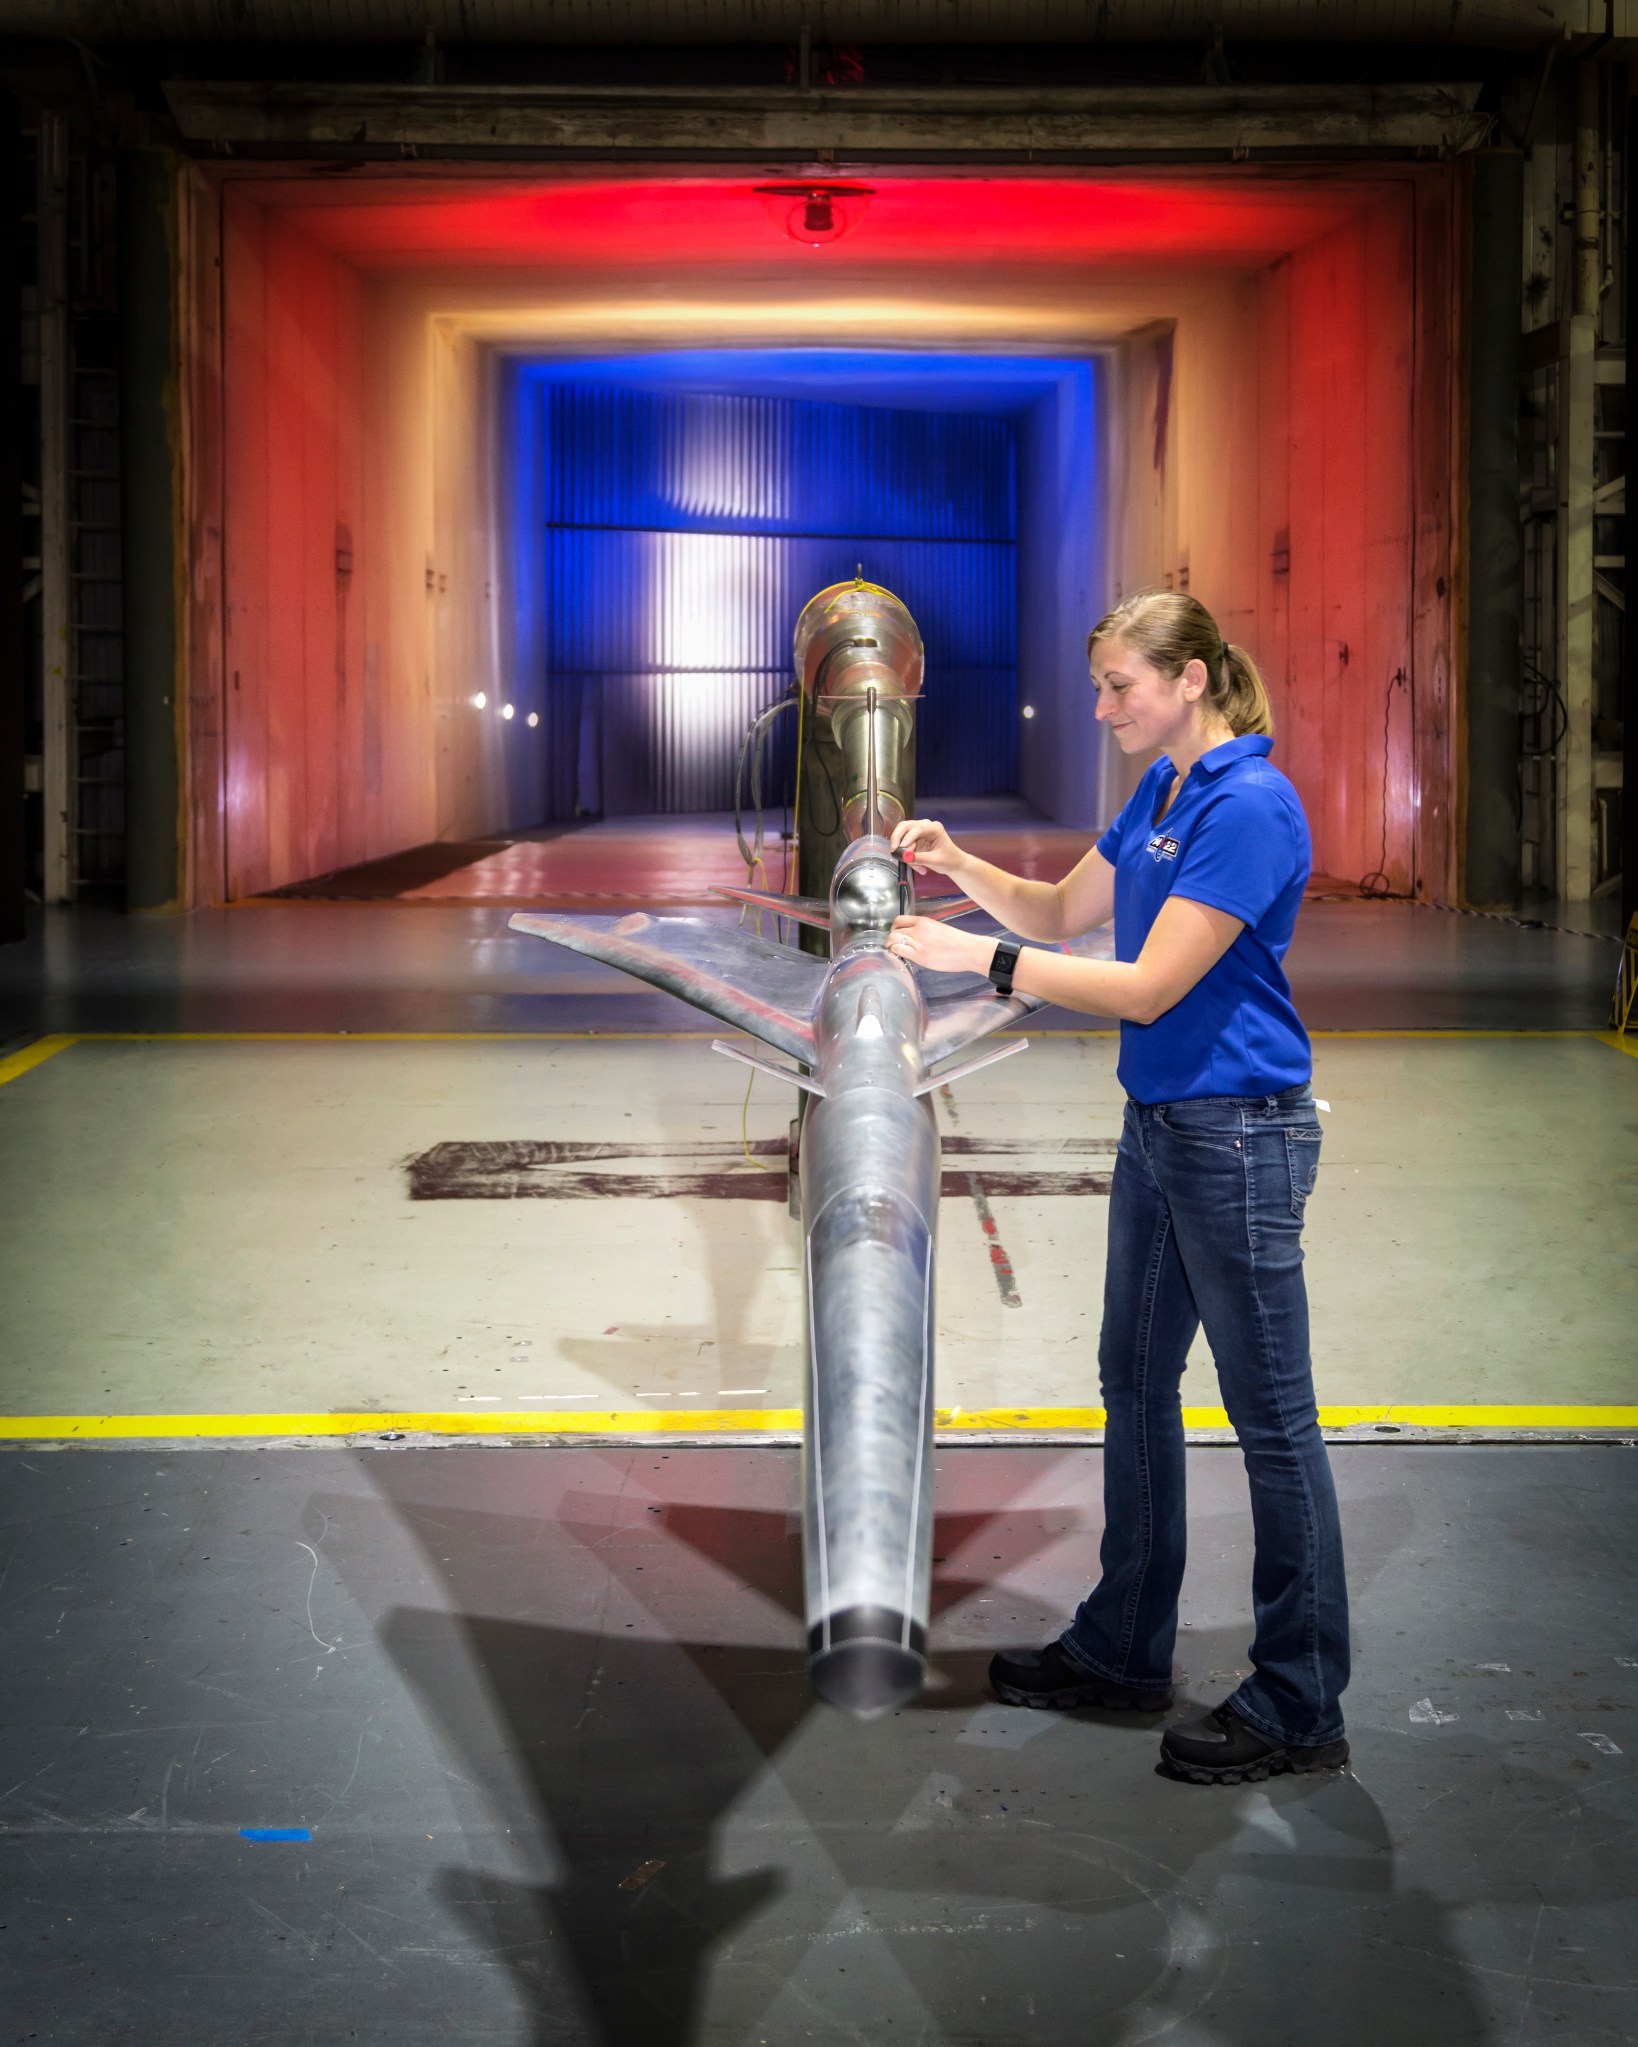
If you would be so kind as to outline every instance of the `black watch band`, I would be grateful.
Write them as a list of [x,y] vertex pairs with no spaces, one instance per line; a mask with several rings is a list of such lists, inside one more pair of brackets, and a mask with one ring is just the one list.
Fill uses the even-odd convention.
[[1004,937],[997,944],[988,972],[989,981],[1001,996],[1010,996],[1013,992],[1013,977],[1023,946],[1019,941]]

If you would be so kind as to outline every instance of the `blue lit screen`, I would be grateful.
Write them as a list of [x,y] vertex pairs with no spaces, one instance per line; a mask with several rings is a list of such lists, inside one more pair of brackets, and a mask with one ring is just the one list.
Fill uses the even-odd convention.
[[[1030,410],[1091,373],[1086,361],[875,351],[694,351],[508,364],[513,659],[519,698],[541,709],[540,745],[532,751],[540,819],[727,809],[735,757],[749,719],[789,690],[790,629],[814,590],[859,573],[896,591],[916,617],[928,649],[926,692],[918,719],[918,789],[923,797],[1007,794],[1019,787],[1019,573],[1021,424]],[[773,802],[789,794],[790,735],[774,763]]]

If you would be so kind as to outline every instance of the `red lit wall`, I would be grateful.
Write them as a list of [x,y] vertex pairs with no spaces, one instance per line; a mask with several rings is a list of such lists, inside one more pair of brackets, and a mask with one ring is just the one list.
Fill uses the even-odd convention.
[[[189,426],[195,471],[222,481],[195,494],[192,646],[219,650],[196,661],[195,700],[220,693],[220,772],[203,717],[192,763],[195,810],[221,806],[220,846],[195,818],[195,900],[244,895],[438,837],[461,839],[528,823],[500,721],[471,714],[472,695],[505,688],[509,666],[494,478],[496,349],[605,351],[612,346],[897,345],[1101,356],[1097,429],[1041,408],[1028,429],[1053,490],[1030,517],[1045,540],[1022,575],[1037,644],[1023,782],[1041,806],[1091,829],[1111,813],[1130,777],[1091,724],[1079,640],[1115,592],[1184,581],[1262,662],[1278,708],[1277,755],[1305,795],[1321,872],[1439,895],[1451,886],[1453,340],[1452,173],[1399,168],[1365,178],[895,180],[854,238],[817,252],[773,238],[741,180],[528,186],[226,177],[221,211],[220,413],[198,404]],[[206,297],[216,274],[205,249],[193,265]]]
[[459,714],[474,691],[494,688],[488,350],[293,228],[278,211],[230,192],[224,231],[223,513],[225,754],[223,855],[227,895],[244,896],[440,837],[457,838],[507,826],[491,724]]
[[1276,712],[1276,758],[1298,785],[1313,827],[1316,872],[1351,883],[1379,872],[1392,892],[1442,895],[1452,882],[1451,491],[1453,392],[1448,193],[1403,183],[1333,231],[1220,293],[1170,330],[1135,337],[1121,349],[1125,393],[1115,470],[1119,541],[1111,567],[1112,592],[1157,585],[1189,588],[1213,609],[1227,637],[1251,649],[1268,683]]

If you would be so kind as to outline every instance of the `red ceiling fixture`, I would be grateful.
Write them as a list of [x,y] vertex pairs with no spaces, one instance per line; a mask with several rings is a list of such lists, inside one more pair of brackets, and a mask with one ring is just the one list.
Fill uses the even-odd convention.
[[875,189],[859,185],[830,183],[794,183],[760,186],[755,189],[769,218],[795,241],[817,247],[840,239],[860,223]]

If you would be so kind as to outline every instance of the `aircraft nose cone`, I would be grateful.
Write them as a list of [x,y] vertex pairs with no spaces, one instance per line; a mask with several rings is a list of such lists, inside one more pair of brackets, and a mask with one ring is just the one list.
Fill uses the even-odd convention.
[[902,1615],[867,1607],[835,1616],[829,1627],[829,1646],[815,1648],[809,1665],[812,1687],[820,1699],[864,1719],[914,1700],[925,1681],[925,1660],[916,1644],[921,1630],[907,1626]]

